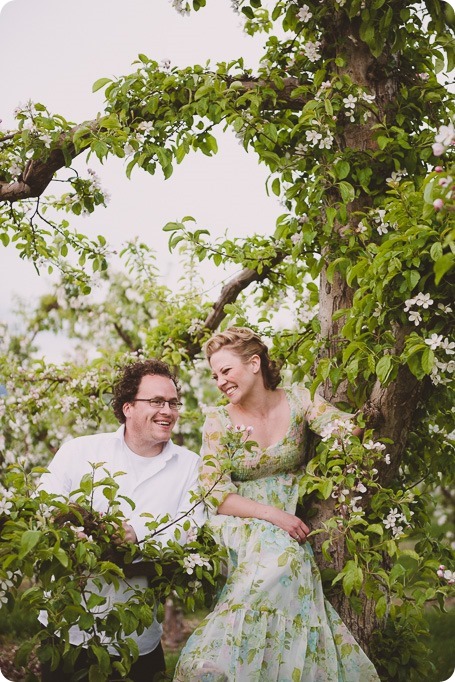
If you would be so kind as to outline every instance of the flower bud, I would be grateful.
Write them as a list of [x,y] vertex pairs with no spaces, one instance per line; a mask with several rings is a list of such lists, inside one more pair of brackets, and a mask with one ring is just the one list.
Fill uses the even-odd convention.
[[443,208],[444,204],[443,200],[441,198],[437,198],[439,199],[434,200],[433,205],[434,209],[437,211],[441,210]]

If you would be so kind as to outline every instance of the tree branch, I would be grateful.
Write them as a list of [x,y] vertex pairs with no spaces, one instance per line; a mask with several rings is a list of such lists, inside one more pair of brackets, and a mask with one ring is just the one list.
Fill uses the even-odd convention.
[[23,173],[17,180],[8,182],[0,180],[0,202],[13,202],[41,196],[57,171],[69,165],[67,161],[72,160],[82,152],[83,148],[77,150],[72,142],[74,134],[82,128],[86,129],[90,132],[94,132],[99,124],[99,119],[85,122],[74,127],[66,133],[62,133],[56,147],[51,151],[46,159],[36,159],[29,161]]
[[259,272],[253,269],[245,268],[223,286],[218,300],[213,304],[213,308],[205,320],[201,330],[187,348],[188,355],[191,360],[201,350],[202,340],[206,331],[212,332],[217,329],[219,325],[226,315],[224,311],[225,306],[235,302],[240,293],[245,289],[253,282],[261,282],[269,276],[273,268],[279,263],[283,261],[287,254],[284,252],[279,252],[271,262]]
[[[45,190],[58,170],[70,164],[68,163],[84,150],[76,149],[73,143],[73,136],[79,129],[86,128],[88,132],[94,133],[102,123],[102,117],[78,125],[62,135],[56,145],[45,159],[35,159],[30,161],[23,173],[17,180],[11,181],[0,180],[0,202],[14,202],[30,198],[39,197]],[[282,101],[286,107],[295,110],[300,110],[305,102],[302,97],[292,97],[293,90],[299,85],[299,81],[293,77],[283,78],[283,88],[278,88],[275,84],[249,76],[244,78],[232,78],[227,81],[241,83],[245,91],[253,90],[258,88],[271,90],[275,92],[278,100]],[[270,107],[279,108],[273,96],[269,102],[264,99],[264,108]],[[8,136],[0,139],[1,142],[12,136]]]

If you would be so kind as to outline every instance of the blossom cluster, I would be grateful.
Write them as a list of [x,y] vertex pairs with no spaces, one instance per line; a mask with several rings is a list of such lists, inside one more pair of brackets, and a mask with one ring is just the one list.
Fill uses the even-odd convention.
[[383,235],[388,233],[389,229],[396,229],[398,223],[390,223],[389,221],[385,220],[386,212],[384,209],[377,209],[372,217],[373,222],[376,224],[376,228],[379,235]]
[[386,183],[395,188],[399,185],[402,179],[408,175],[406,170],[400,170],[394,171],[391,173],[390,177],[386,178]]
[[0,608],[2,604],[7,604],[8,600],[7,595],[10,590],[14,585],[14,580],[15,576],[19,576],[21,575],[19,571],[14,572],[10,571],[7,571],[5,576],[0,581]]
[[[405,527],[410,527],[410,524],[405,514],[397,508],[392,508],[389,512],[386,518],[383,522],[384,527],[391,530],[393,537],[397,539],[403,536]],[[415,513],[409,510],[408,514],[411,516]]]
[[172,6],[180,15],[185,16],[189,14],[190,12],[190,7],[188,3],[184,0],[170,0]]
[[[355,515],[363,515],[364,511],[361,502],[364,494],[368,492],[368,488],[365,482],[372,482],[378,474],[378,469],[372,466],[373,461],[382,456],[386,446],[382,443],[371,440],[363,443],[363,449],[372,454],[373,460],[361,462],[349,461],[343,469],[344,480],[334,485],[330,496],[340,504],[340,513],[345,518]],[[338,419],[324,428],[321,435],[324,442],[334,439],[329,446],[329,451],[338,451],[343,448],[346,452],[354,426],[353,422]],[[390,464],[390,454],[385,454],[384,459],[385,463]]]
[[[91,212],[87,206],[87,198],[91,206],[93,200],[95,204],[102,204],[106,206],[109,202],[111,197],[109,192],[101,187],[101,180],[97,173],[89,167],[87,170],[89,177],[84,179],[78,177],[70,181],[74,191],[69,193],[63,194],[60,200],[53,203],[57,207],[61,207],[68,211],[72,210],[82,216],[88,216]],[[78,211],[76,207],[81,208]]]
[[[11,502],[12,492],[0,485],[0,516],[5,514],[5,516],[9,515],[13,507],[13,503]],[[3,446],[0,450],[2,450],[4,446],[4,443]]]
[[451,146],[455,145],[455,127],[453,122],[451,122],[447,125],[441,125],[435,137],[435,141],[432,147],[433,152],[434,156],[441,156]]
[[183,558],[183,565],[185,570],[187,574],[192,575],[194,571],[194,569],[198,566],[205,568],[210,571],[212,567],[209,561],[200,556],[200,554],[196,553],[192,553]]
[[[326,126],[322,126],[320,130],[310,129],[305,132],[306,142],[310,144],[314,147],[318,147],[321,149],[329,149],[332,147],[334,138],[332,134]],[[306,145],[299,145],[298,149],[301,153],[306,151]],[[318,125],[318,121],[313,121],[313,126],[314,124]]]
[[445,579],[449,585],[455,584],[455,571],[452,571],[448,569],[443,565],[441,564],[438,569],[437,572],[438,577]]
[[[409,321],[414,323],[417,327],[423,320],[420,310],[412,310],[413,306],[425,310],[434,304],[434,301],[428,293],[419,292],[415,297],[405,300],[404,312],[409,313],[408,317]],[[443,314],[452,312],[451,306],[439,303],[437,307]]]

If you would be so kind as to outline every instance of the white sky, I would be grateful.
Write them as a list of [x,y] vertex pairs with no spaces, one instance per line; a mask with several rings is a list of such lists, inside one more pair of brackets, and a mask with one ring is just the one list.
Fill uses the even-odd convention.
[[[120,76],[136,69],[130,65],[141,51],[159,62],[164,58],[170,58],[173,65],[182,66],[199,63],[224,61],[243,56],[246,66],[255,66],[261,56],[264,37],[253,39],[243,33],[240,17],[231,10],[229,0],[210,0],[205,8],[186,17],[180,16],[167,0],[78,0],[77,4],[57,0],[0,0],[0,62],[2,66],[2,90],[0,112],[3,128],[14,127],[13,109],[29,99],[46,104],[52,113],[58,113],[75,122],[93,118],[102,107],[103,92],[92,93],[92,83],[99,78]],[[227,229],[230,235],[245,236],[254,232],[272,233],[277,216],[283,211],[276,199],[267,197],[264,185],[267,175],[266,166],[259,166],[255,156],[246,153],[232,135],[219,139],[220,150],[214,158],[205,157],[200,153],[187,157],[166,182],[159,171],[155,177],[136,169],[129,181],[124,174],[124,162],[115,158],[100,167],[94,158],[89,164],[100,174],[103,186],[112,196],[108,209],[99,208],[90,218],[79,219],[78,228],[92,236],[102,233],[117,248],[127,239],[138,235],[157,250],[160,268],[164,276],[172,271],[172,280],[178,279],[177,257],[168,253],[167,245],[168,235],[160,231],[165,222],[191,215],[196,218],[198,227],[210,229],[213,235],[222,235]],[[14,246],[5,248],[0,245],[0,319],[12,320],[14,294],[32,300],[49,289],[48,274],[38,276],[30,263],[21,261]],[[211,269],[206,273],[213,281],[222,279],[222,272]],[[82,171],[84,163],[79,159],[75,165]],[[57,192],[59,185],[47,193]]]

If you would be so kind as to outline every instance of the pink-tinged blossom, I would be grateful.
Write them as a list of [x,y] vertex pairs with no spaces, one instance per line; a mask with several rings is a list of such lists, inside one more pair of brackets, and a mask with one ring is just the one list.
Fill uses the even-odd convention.
[[443,145],[447,147],[455,143],[455,128],[452,122],[447,125],[443,125],[439,128],[438,132],[435,137],[435,142]]
[[444,206],[444,202],[443,199],[439,198],[438,198],[434,200],[433,205],[434,209],[437,211],[441,210]]
[[446,147],[443,144],[435,142],[432,146],[433,155],[436,156],[441,156],[446,151]]
[[443,172],[443,170],[444,170],[442,166],[437,166],[434,168],[434,172],[439,173]]
[[448,177],[441,178],[439,179],[438,184],[440,186],[444,188],[448,187],[453,181],[453,178],[450,176],[446,176]]

